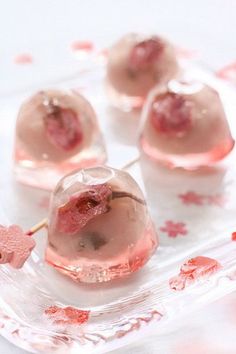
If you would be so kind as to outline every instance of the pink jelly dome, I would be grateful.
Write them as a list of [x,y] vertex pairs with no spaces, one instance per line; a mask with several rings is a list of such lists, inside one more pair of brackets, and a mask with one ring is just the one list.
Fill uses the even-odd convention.
[[140,140],[141,147],[148,156],[154,159],[165,163],[171,166],[174,166],[194,168],[220,160],[230,152],[235,144],[231,134],[222,102],[218,92],[213,88],[203,83],[195,81],[171,80],[168,84],[153,89],[150,93],[143,111]]
[[98,126],[95,113],[89,102],[81,95],[73,91],[45,90],[37,93],[27,100],[21,107],[18,116],[16,126],[16,137],[18,148],[31,156],[31,158],[40,161],[60,162],[72,157],[90,145],[98,130]]
[[109,51],[107,67],[107,80],[110,86],[121,94],[124,94],[128,96],[146,96],[150,89],[154,87],[157,84],[166,82],[177,74],[179,69],[174,48],[166,39],[155,35],[151,36],[147,36],[135,33],[131,33],[126,35],[113,45]]

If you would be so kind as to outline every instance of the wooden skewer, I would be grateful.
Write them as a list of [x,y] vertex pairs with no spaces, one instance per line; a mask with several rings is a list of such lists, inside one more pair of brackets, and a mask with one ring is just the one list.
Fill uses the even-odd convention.
[[48,220],[49,219],[45,218],[31,228],[30,230],[26,232],[26,235],[31,236],[40,230],[45,227],[46,228],[48,224]]
[[121,167],[122,170],[126,170],[128,169],[135,164],[140,160],[140,156],[137,156],[137,157],[127,163]]

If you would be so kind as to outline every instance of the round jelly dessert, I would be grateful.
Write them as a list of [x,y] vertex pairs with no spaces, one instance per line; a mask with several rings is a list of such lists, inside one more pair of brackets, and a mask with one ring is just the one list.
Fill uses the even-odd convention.
[[167,82],[177,74],[179,69],[175,54],[175,51],[172,45],[162,37],[154,36],[146,36],[133,33],[125,36],[118,41],[110,50],[108,55],[107,72],[107,81],[108,93],[113,103],[118,106],[129,107],[136,107],[141,106],[148,93],[155,85]]
[[81,95],[73,91],[46,90],[38,92],[23,104],[20,109],[16,123],[15,160],[15,168],[17,179],[21,182],[43,188],[52,189],[63,175],[71,171],[76,168],[81,168],[91,166],[102,163],[106,160],[106,154],[103,139],[97,121],[95,113],[89,102]]
[[74,172],[64,177],[58,184],[52,196],[48,229],[48,244],[46,252],[46,261],[60,272],[64,273],[75,281],[91,283],[108,281],[126,276],[139,269],[147,262],[154,252],[158,243],[157,237],[149,215],[144,197],[138,185],[127,172],[103,166],[99,166]]
[[234,145],[234,141],[231,135],[225,112],[220,98],[216,90],[200,82],[194,81],[184,81],[172,80],[161,88],[159,86],[151,91],[143,111],[143,115],[141,126],[140,144],[141,148],[150,158],[163,163],[170,167],[182,167],[188,169],[193,169],[208,165],[218,161],[225,157],[232,149]]

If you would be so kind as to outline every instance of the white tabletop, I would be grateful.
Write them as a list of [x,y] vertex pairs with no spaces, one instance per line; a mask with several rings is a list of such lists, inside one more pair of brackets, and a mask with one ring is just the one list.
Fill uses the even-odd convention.
[[[18,53],[31,51],[32,43],[45,43],[45,54],[48,47],[60,42],[68,46],[72,41],[82,39],[89,39],[101,46],[107,46],[115,39],[127,32],[132,31],[159,33],[164,35],[174,42],[182,47],[198,50],[203,60],[214,68],[219,68],[236,59],[236,28],[235,24],[236,0],[181,0],[177,1],[171,0],[121,0],[117,1],[105,0],[79,0],[43,0],[39,1],[21,0],[8,0],[1,2],[0,21],[0,64],[4,57],[9,55],[13,57]],[[151,341],[144,342],[113,352],[115,353],[166,354],[153,337]],[[0,353],[9,354],[21,354],[26,353],[0,338]]]

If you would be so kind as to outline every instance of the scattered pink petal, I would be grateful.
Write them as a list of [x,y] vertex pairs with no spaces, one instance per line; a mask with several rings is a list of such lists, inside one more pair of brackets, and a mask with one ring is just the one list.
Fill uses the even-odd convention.
[[70,90],[73,92],[73,93],[81,95],[81,94],[85,89],[86,91],[86,87],[84,86],[79,86],[81,87],[77,87]]
[[236,241],[236,232],[233,232],[231,236],[232,241]]
[[207,202],[209,205],[213,205],[217,206],[222,207],[224,206],[227,200],[226,200],[225,196],[221,195],[210,195],[212,196],[207,196],[206,198]]
[[63,325],[79,325],[83,324],[87,322],[89,318],[90,311],[85,310],[81,310],[71,307],[59,308],[61,307],[55,306],[51,306],[44,311],[45,315],[46,315],[52,320],[54,324]]
[[169,284],[171,289],[176,290],[183,290],[187,286],[191,285],[194,281],[202,277],[209,277],[216,272],[222,268],[219,262],[214,259],[208,257],[200,256],[195,257],[189,260],[181,266],[180,271],[178,275],[170,279]]
[[204,200],[204,196],[200,195],[201,194],[196,193],[193,191],[189,191],[183,194],[180,194],[178,197],[181,199],[184,204],[189,205],[193,204],[196,205],[203,205]]
[[103,49],[99,52],[98,53],[99,56],[103,56],[103,57],[107,58],[109,53],[109,49],[105,48]]
[[74,51],[83,51],[90,52],[94,50],[94,46],[92,42],[90,41],[74,41],[71,45],[71,49]]
[[164,226],[160,228],[161,231],[167,233],[169,237],[175,238],[176,237],[179,235],[186,235],[188,232],[186,228],[186,227],[185,223],[181,222],[173,223],[175,222],[170,221],[166,221]]
[[108,202],[112,195],[112,189],[106,184],[101,185],[93,185],[89,186],[89,190],[83,192],[73,196],[68,203],[65,204],[58,209],[57,224],[58,232],[73,234],[77,232],[86,225],[88,221],[98,215],[106,213],[109,209]]
[[179,46],[177,46],[175,47],[176,55],[179,57],[185,59],[191,59],[197,57],[199,55],[198,51],[194,50],[187,49]]
[[236,84],[236,61],[226,66],[217,72],[216,75],[222,79],[228,80],[234,84]]
[[213,205],[221,207],[223,207],[227,201],[227,198],[223,195],[219,194],[211,195],[207,195],[199,194],[193,191],[187,191],[186,193],[178,195],[178,196],[184,204],[189,205],[195,205],[199,206],[206,205]]
[[25,53],[23,53],[18,55],[14,58],[14,62],[17,64],[23,65],[28,64],[32,64],[33,60],[33,57],[29,54]]
[[35,246],[35,242],[34,239],[26,235],[20,227],[16,225],[12,225],[8,227],[0,226],[0,264],[8,263],[14,268],[21,268],[30,255],[32,250]]
[[50,202],[50,198],[49,196],[46,196],[42,197],[38,204],[38,206],[44,209],[48,209],[49,207]]

